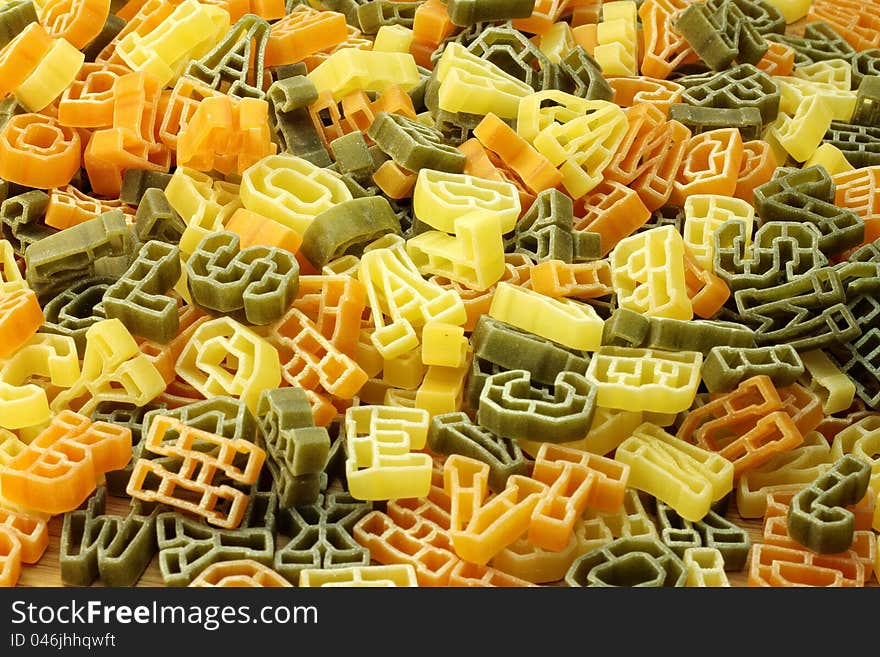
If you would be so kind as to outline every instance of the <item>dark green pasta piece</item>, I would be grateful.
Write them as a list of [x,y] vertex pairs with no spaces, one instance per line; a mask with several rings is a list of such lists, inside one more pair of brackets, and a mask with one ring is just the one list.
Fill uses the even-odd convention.
[[804,372],[804,366],[798,351],[788,344],[749,348],[738,348],[720,345],[712,348],[703,360],[702,373],[703,382],[710,393],[728,392],[736,388],[743,381],[757,375],[768,376],[776,387],[786,387],[796,382]]
[[115,11],[111,10],[111,12],[107,17],[100,33],[87,44],[82,50],[85,57],[85,61],[91,62],[95,61],[98,56],[119,34],[126,25],[126,21],[115,14]]
[[[30,190],[15,195],[11,195],[2,201],[0,205],[0,237],[10,242],[14,252],[22,257],[29,246],[48,236],[56,234],[57,230],[45,225],[43,221],[50,197],[43,190]],[[12,183],[7,183],[12,192]]]
[[687,579],[687,568],[681,558],[658,538],[642,537],[621,537],[599,548],[589,551],[574,560],[566,574],[564,582],[571,587],[609,586],[620,587],[684,587]]
[[140,242],[156,240],[173,245],[179,244],[181,238],[186,228],[186,224],[177,212],[172,208],[163,191],[157,188],[147,188],[139,202],[135,217],[135,231]]
[[261,99],[265,98],[264,79],[265,51],[269,35],[270,25],[267,21],[250,12],[239,18],[222,39],[207,53],[199,59],[190,61],[184,71],[184,75],[196,79],[212,88],[237,98],[254,98]]
[[770,34],[785,34],[787,25],[785,17],[779,9],[765,0],[706,0],[707,7],[716,11],[728,2],[736,6],[758,33],[763,35]]
[[121,210],[111,210],[74,226],[47,236],[29,245],[24,252],[28,285],[39,294],[61,287],[91,276],[119,276],[127,270],[136,252],[138,241],[133,229],[128,224]]
[[329,458],[330,438],[326,428],[314,426],[312,410],[304,390],[300,388],[286,387],[266,390],[261,394],[257,410],[258,436],[257,444],[266,451],[266,465],[272,476],[281,507],[285,509],[315,503],[319,493],[319,475],[326,468]]
[[468,51],[481,58],[494,64],[507,73],[533,87],[536,91],[546,88],[547,71],[550,62],[546,55],[520,31],[507,24],[486,26],[466,44]]
[[476,358],[493,363],[506,370],[518,369],[529,371],[531,377],[534,382],[547,385],[553,384],[561,373],[566,371],[583,375],[589,366],[589,357],[587,353],[569,349],[561,345],[493,318],[488,315],[481,315],[477,321],[470,341]]
[[506,368],[491,361],[474,356],[471,361],[464,394],[463,404],[471,411],[476,412],[479,406],[480,396],[487,380],[490,376],[508,371],[512,368]]
[[846,454],[835,462],[830,469],[822,474],[808,486],[800,490],[792,499],[786,518],[787,529],[792,538],[809,549],[820,554],[832,554],[846,551],[853,544],[855,515],[845,507],[860,502],[867,492],[871,474],[871,467],[869,463],[851,454]]
[[171,173],[141,169],[131,168],[124,171],[122,185],[119,198],[123,202],[139,206],[148,189],[155,188],[163,192],[172,178]]
[[372,152],[362,132],[354,131],[335,139],[328,144],[333,158],[337,172],[344,175],[349,175],[361,184],[369,184],[371,177],[378,165],[373,153],[378,152],[388,156],[376,146]]
[[852,89],[857,90],[860,86],[865,76],[880,76],[880,49],[871,49],[857,52],[852,58]]
[[[359,6],[364,3],[359,0],[321,0],[321,5],[328,10],[338,12],[344,15],[348,24],[354,27],[360,28],[360,24],[358,18],[358,12]],[[288,15],[292,10],[293,6],[300,4],[300,0],[286,0],[286,7]]]
[[699,351],[705,355],[715,346],[720,344],[738,348],[749,348],[754,346],[754,333],[748,328],[738,324],[713,320],[700,320],[688,321],[657,317],[648,317],[630,309],[617,308],[605,323],[602,340],[604,345],[632,347],[670,351]]
[[353,199],[361,199],[380,195],[381,191],[376,185],[363,186],[351,173],[339,174],[339,177],[349,190]]
[[660,540],[679,557],[683,559],[686,549],[702,547],[702,538],[695,528],[694,523],[681,517],[672,507],[660,500],[656,500],[656,522],[659,532]]
[[294,63],[272,66],[268,67],[273,82],[297,76],[308,76],[308,69],[304,61]]
[[613,311],[605,322],[603,329],[602,344],[610,346],[639,347],[644,344],[647,339],[650,328],[650,319],[641,313],[627,308],[618,308]]
[[230,316],[253,325],[266,325],[281,317],[295,299],[299,285],[299,266],[293,254],[283,249],[258,245],[239,250],[239,236],[229,231],[216,231],[203,238],[185,264],[188,286],[193,302],[211,313]]
[[280,532],[290,537],[289,541],[277,550],[274,557],[274,569],[294,585],[298,584],[300,572],[307,568],[327,568],[369,565],[371,561],[369,549],[357,542],[352,533],[354,525],[372,509],[372,503],[355,500],[346,492],[337,492],[324,495],[314,504],[284,509],[281,515]]
[[713,270],[728,286],[732,292],[742,289],[771,287],[790,280],[828,264],[828,259],[820,248],[821,232],[814,224],[791,221],[769,221],[760,226],[751,240],[744,222],[737,220],[728,220],[714,234]]
[[661,541],[665,544],[678,556],[683,559],[687,549],[701,547],[716,549],[721,554],[724,564],[724,571],[741,572],[746,564],[751,546],[751,540],[748,532],[726,519],[723,510],[713,509],[699,521],[689,521],[683,518],[665,502],[656,500],[657,523]]
[[43,306],[44,322],[40,330],[47,332],[70,337],[74,340],[79,356],[83,357],[86,344],[86,333],[92,325],[107,319],[103,304],[103,295],[116,279],[100,276],[87,278],[69,286],[41,302]]
[[769,45],[748,17],[731,0],[722,0],[715,9],[700,3],[690,5],[681,12],[675,21],[675,28],[687,41],[700,58],[712,69],[718,71],[727,69],[735,61],[741,63],[756,64],[764,57]]
[[178,301],[168,293],[181,277],[180,251],[178,247],[161,241],[151,240],[142,245],[131,267],[104,293],[104,306],[107,317],[119,319],[133,335],[164,344],[168,343],[177,335],[179,328]]
[[556,189],[550,189],[540,192],[530,207],[517,221],[513,233],[505,239],[505,251],[524,254],[537,262],[553,259],[569,263],[573,262],[575,243],[573,225],[573,203],[570,197]]
[[573,203],[571,197],[554,188],[544,190],[537,195],[534,202],[518,221],[516,225],[518,231],[527,231],[539,229],[549,226],[555,226],[566,231],[571,231],[573,224]]
[[104,585],[110,587],[130,587],[135,585],[152,561],[158,550],[156,535],[156,517],[163,506],[133,500],[129,514],[124,517],[107,517],[107,522],[114,530],[108,543],[100,546],[97,555],[99,576]]
[[[383,151],[377,145],[372,144],[368,146],[368,150],[373,163],[372,167],[374,171],[380,167],[385,162],[391,159],[389,155]],[[408,199],[389,199],[390,202],[403,202]],[[362,137],[363,133],[361,133]]]
[[861,82],[858,88],[855,110],[850,121],[855,124],[873,127],[880,127],[880,76],[862,76]]
[[870,167],[880,165],[880,127],[876,127],[838,121],[832,121],[831,125],[823,138],[823,143],[830,143],[841,150],[849,163],[856,168]]
[[880,239],[862,245],[851,253],[848,258],[848,262],[868,262],[880,264]]
[[156,521],[159,569],[165,585],[171,587],[187,586],[207,567],[217,562],[242,559],[251,559],[272,568],[275,551],[275,536],[278,519],[278,501],[274,492],[251,490],[245,516],[238,529],[221,529],[177,512],[163,512],[158,515]]
[[[10,96],[0,101],[0,129],[14,116],[24,112],[24,108],[19,104],[14,96]],[[26,191],[26,188],[22,188],[16,193],[20,193]],[[0,201],[5,200],[4,196]]]
[[535,0],[447,0],[447,11],[453,24],[463,27],[469,26],[482,21],[500,21],[518,18],[528,18],[534,10]]
[[[723,504],[713,505],[713,509],[699,521],[692,524],[700,536],[704,546],[718,550],[721,554],[724,561],[724,571],[739,572],[745,568],[751,547],[751,538],[748,532],[727,519],[724,506],[729,499],[728,495],[718,501]],[[719,505],[723,508],[714,508]]]
[[324,146],[321,138],[308,112],[308,106],[317,100],[318,92],[311,80],[305,75],[295,75],[277,80],[269,87],[266,96],[270,106],[270,119],[280,151],[297,155],[319,167],[325,167],[331,165],[331,159]]
[[848,304],[861,297],[870,296],[880,297],[880,263],[871,261],[846,260],[833,265],[839,274],[843,283]]
[[106,488],[100,485],[93,495],[78,509],[64,514],[60,543],[59,565],[62,582],[69,586],[90,586],[99,578],[105,587],[129,587],[135,585],[157,552],[155,521],[160,506],[133,501],[126,516],[106,515]]
[[373,0],[373,1],[361,4],[357,8],[357,15],[358,23],[362,32],[367,35],[375,35],[381,27],[399,25],[410,29],[414,26],[415,12],[423,2],[393,2],[389,0]]
[[391,234],[400,235],[401,231],[400,223],[391,206],[384,196],[368,196],[342,202],[316,216],[310,223],[303,235],[303,241],[300,251],[319,271],[329,262],[346,254],[360,255],[366,245],[382,236]]
[[478,424],[499,436],[512,439],[538,440],[555,443],[570,442],[584,437],[591,425],[595,409],[597,390],[594,384],[583,375],[569,371],[560,372],[551,386],[533,385],[529,370],[517,369],[488,376],[480,395],[476,418]]
[[453,113],[437,109],[430,112],[434,121],[434,126],[442,134],[445,143],[456,148],[472,137],[471,130],[478,125],[484,116],[480,114],[473,114],[462,112]]
[[802,37],[786,34],[767,34],[766,39],[784,44],[795,50],[795,66],[804,66],[813,63],[835,59],[844,59],[851,62],[856,53],[853,47],[828,24],[823,21],[815,21],[807,24]]
[[59,567],[61,579],[65,585],[76,586],[89,586],[99,577],[98,554],[100,548],[109,544],[115,529],[104,514],[106,507],[106,490],[102,485],[77,509],[64,514],[59,547]]
[[788,343],[800,351],[826,347],[856,339],[862,332],[846,303],[846,295],[839,273],[832,267],[821,267],[789,282],[768,288],[739,290],[733,294],[737,310],[747,324],[754,327],[757,346]]
[[544,67],[545,75],[543,89],[557,89],[588,100],[601,100],[611,102],[615,93],[602,73],[600,66],[582,46],[578,45],[564,53],[559,63],[548,62]]
[[757,108],[760,112],[761,120],[765,125],[774,121],[778,116],[781,93],[778,85],[771,77],[751,64],[740,64],[727,70],[699,77],[699,83],[696,78],[690,83],[686,83],[684,78],[678,81],[686,87],[682,96],[682,103],[698,107],[734,110],[743,110],[749,108]]
[[572,262],[577,263],[588,262],[598,260],[602,258],[603,253],[601,237],[600,233],[581,230],[576,230],[572,231],[573,249]]
[[0,48],[2,48],[15,38],[22,30],[30,24],[37,21],[37,16],[34,4],[29,0],[12,0],[12,1],[0,6]]
[[464,169],[466,157],[461,151],[444,143],[442,132],[438,130],[402,115],[385,112],[379,112],[367,132],[369,137],[402,168],[415,172],[425,168],[454,173],[461,173]]
[[854,211],[835,205],[835,184],[825,168],[819,165],[800,169],[777,168],[772,180],[754,189],[754,204],[758,226],[771,221],[787,221],[814,224],[822,234],[818,245],[823,254],[830,257],[861,244],[864,240],[865,228],[864,221]]
[[636,230],[636,232],[644,232],[653,228],[671,225],[682,235],[685,218],[684,209],[681,207],[666,205],[652,212],[651,216],[648,221]]
[[458,454],[484,462],[489,466],[488,486],[494,492],[499,493],[505,488],[508,477],[515,474],[528,476],[530,469],[530,462],[515,441],[499,437],[475,423],[463,411],[436,415],[432,417],[428,432],[427,445],[432,452],[445,455]]
[[[872,410],[880,410],[880,328],[872,327],[863,331],[862,336],[849,342],[832,345],[828,350],[828,354],[855,385],[856,395]],[[875,306],[873,320],[877,319],[876,301],[869,298],[870,303]]]
[[740,131],[743,141],[748,141],[759,139],[762,133],[764,125],[760,110],[755,107],[745,107],[741,109],[706,107],[695,106],[683,103],[675,103],[670,106],[669,119],[677,121],[686,126],[694,136],[713,130],[734,127]]
[[419,114],[427,110],[424,100],[427,85],[433,71],[422,66],[416,66],[420,77],[419,82],[411,88],[407,90],[407,94],[410,98],[413,104],[414,111]]

